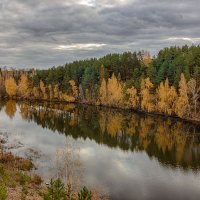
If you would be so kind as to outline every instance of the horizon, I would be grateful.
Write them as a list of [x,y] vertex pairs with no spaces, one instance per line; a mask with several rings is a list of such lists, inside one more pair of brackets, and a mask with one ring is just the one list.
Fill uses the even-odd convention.
[[[23,70],[27,71],[34,70],[47,70],[53,68],[61,67],[65,67],[66,64],[71,64],[75,62],[84,61],[86,60],[97,59],[97,60],[102,58],[110,54],[118,54],[122,55],[124,53],[137,53],[141,52],[148,53],[150,56],[152,60],[154,56],[157,57],[159,52],[160,51],[167,48],[171,48],[176,47],[181,48],[185,46],[187,46],[186,45],[181,45],[177,46],[175,45],[173,46],[163,47],[162,49],[158,49],[158,51],[153,55],[149,52],[145,50],[134,51],[130,51],[118,52],[108,53],[104,55],[102,55],[98,57],[88,57],[81,59],[74,60],[66,62],[62,64],[55,66],[37,67],[36,65],[35,67],[33,66],[26,67],[26,66],[19,67],[9,66],[0,66],[0,69],[3,70],[3,69],[12,71],[13,70]],[[188,46],[189,47],[196,46],[196,47],[200,45],[198,44],[196,45],[187,45]]]
[[66,1],[56,0],[33,1],[15,0],[11,1],[3,0],[0,3],[0,24],[2,28],[0,32],[0,66],[12,67],[17,69],[28,68],[44,69],[63,65],[78,60],[94,58],[99,58],[110,53],[121,53],[131,51],[131,52],[144,50],[150,52],[151,55],[156,55],[161,48],[173,46],[194,45],[199,45],[200,40],[199,31],[200,33],[199,9],[200,3],[198,0],[186,1],[176,0],[171,3],[171,0],[167,0],[160,2],[157,0],[150,1],[144,0],[113,0],[115,1],[103,0],[99,1],[93,0],[78,0],[74,2],[71,0]]

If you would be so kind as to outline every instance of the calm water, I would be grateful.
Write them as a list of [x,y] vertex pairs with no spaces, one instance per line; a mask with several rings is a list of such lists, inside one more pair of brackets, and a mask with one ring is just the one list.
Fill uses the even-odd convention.
[[[84,169],[83,178],[82,182],[89,187],[95,187],[109,194],[112,199],[126,200],[131,199],[174,199],[178,200],[191,199],[195,200],[200,199],[200,126],[189,123],[178,121],[174,119],[164,119],[159,116],[152,117],[133,113],[118,111],[110,109],[102,109],[94,107],[69,104],[70,105],[57,105],[22,103],[17,104],[12,101],[0,103],[0,132],[7,135],[9,140],[7,147],[17,154],[25,156],[30,155],[31,153],[35,155],[35,161],[38,168],[37,172],[40,173],[46,180],[55,173],[48,169],[54,165],[56,152],[59,148],[63,148],[70,143],[79,148],[79,153],[81,164]],[[37,155],[34,151],[38,151]]]

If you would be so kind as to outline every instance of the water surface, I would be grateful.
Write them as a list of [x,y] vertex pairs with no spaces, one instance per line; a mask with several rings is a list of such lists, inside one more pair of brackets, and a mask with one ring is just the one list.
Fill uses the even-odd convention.
[[46,180],[54,173],[49,170],[55,160],[56,149],[67,146],[66,140],[71,142],[80,149],[79,153],[81,162],[84,168],[83,179],[83,183],[89,187],[96,187],[109,194],[112,199],[121,200],[142,199],[174,199],[178,200],[191,199],[200,199],[200,126],[168,118],[163,118],[159,116],[148,116],[126,111],[119,111],[112,109],[70,104],[65,105],[61,104],[34,103],[9,101],[0,103],[0,132],[7,133],[9,141],[15,141],[15,148],[7,146],[15,153],[25,156],[34,150],[38,152],[39,156],[35,160],[39,172]]

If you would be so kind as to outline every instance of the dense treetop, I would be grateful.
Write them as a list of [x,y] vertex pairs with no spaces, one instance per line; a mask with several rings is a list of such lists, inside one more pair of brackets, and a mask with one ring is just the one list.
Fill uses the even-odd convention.
[[109,54],[99,59],[94,58],[67,63],[63,66],[54,67],[43,70],[32,70],[28,71],[20,70],[10,70],[2,69],[0,74],[1,90],[1,96],[8,96],[12,98],[18,97],[22,98],[35,99],[54,101],[61,101],[89,103],[97,105],[101,105],[124,108],[131,108],[148,112],[157,112],[169,115],[175,115],[184,118],[200,119],[199,101],[200,97],[200,46],[184,46],[182,47],[175,47],[165,48],[159,51],[158,55],[151,58],[148,52],[143,51],[137,52],[127,52],[120,54]]

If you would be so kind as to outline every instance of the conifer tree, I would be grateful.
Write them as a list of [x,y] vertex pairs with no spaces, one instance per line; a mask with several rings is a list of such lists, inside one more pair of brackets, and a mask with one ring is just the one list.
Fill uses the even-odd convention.
[[99,93],[99,98],[100,102],[102,105],[106,105],[107,103],[107,86],[105,78],[103,78],[100,86]]

